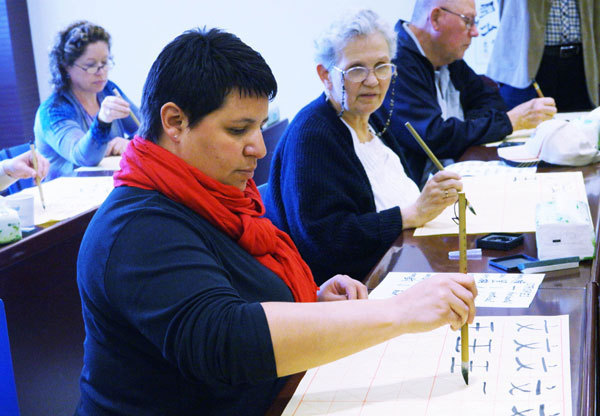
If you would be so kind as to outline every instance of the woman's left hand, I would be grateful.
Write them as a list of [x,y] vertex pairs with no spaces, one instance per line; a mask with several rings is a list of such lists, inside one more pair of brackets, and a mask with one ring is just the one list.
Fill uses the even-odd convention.
[[116,137],[108,142],[108,146],[105,153],[105,156],[117,155],[121,155],[125,150],[129,142],[130,141],[121,137]]
[[368,295],[366,286],[360,282],[346,275],[336,275],[328,280],[320,286],[320,289],[317,293],[318,301],[333,301],[359,299],[367,299]]

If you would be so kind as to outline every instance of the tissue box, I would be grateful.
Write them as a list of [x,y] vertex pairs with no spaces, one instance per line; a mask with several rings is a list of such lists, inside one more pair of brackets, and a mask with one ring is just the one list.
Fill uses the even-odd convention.
[[5,206],[0,203],[0,244],[4,244],[19,240],[22,238],[22,235],[20,227],[20,221],[18,215],[16,211]]
[[539,203],[536,208],[536,240],[538,255],[540,260],[576,256],[582,259],[594,258],[595,250],[595,235],[588,204],[583,201],[576,201],[556,200]]

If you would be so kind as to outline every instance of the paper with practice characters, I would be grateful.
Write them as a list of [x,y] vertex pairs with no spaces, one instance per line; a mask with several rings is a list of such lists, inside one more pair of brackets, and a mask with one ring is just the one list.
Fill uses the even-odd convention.
[[457,173],[463,177],[473,176],[506,175],[523,178],[524,177],[534,177],[538,166],[524,167],[513,167],[501,161],[464,161],[451,164],[444,167],[445,170],[449,170]]
[[37,187],[33,187],[22,190],[20,193],[33,195],[34,199],[34,221],[36,225],[60,221],[77,215],[100,205],[106,198],[113,188],[113,180],[112,176],[100,176],[98,177],[61,177],[47,182],[43,182],[42,185],[46,209],[42,208],[39,191]]
[[404,335],[334,362],[307,371],[283,413],[284,416],[332,415],[341,416],[357,416],[407,415],[416,416],[547,415],[572,416],[569,331],[568,315],[555,316],[518,316],[476,317],[475,322],[469,326],[469,385],[465,384],[461,372],[460,331],[451,331],[448,325],[427,333]]
[[[497,176],[464,177],[462,180],[466,197],[475,210],[477,215],[473,214],[467,210],[466,226],[468,234],[482,234],[496,232],[514,233],[535,232],[535,218],[536,206],[538,202],[562,199],[568,199],[578,201],[588,201],[583,177],[581,172],[561,172],[557,173],[537,173],[532,176],[511,176],[507,175]],[[414,236],[443,235],[458,234],[458,227],[452,219],[455,215],[454,206],[450,205],[438,217],[414,231]]]
[[[469,273],[476,281],[478,295],[475,300],[475,306],[480,307],[526,308],[530,305],[544,277],[544,274],[498,273]],[[439,273],[389,272],[385,278],[369,295],[369,299],[382,299],[391,297],[401,293],[421,281]]]

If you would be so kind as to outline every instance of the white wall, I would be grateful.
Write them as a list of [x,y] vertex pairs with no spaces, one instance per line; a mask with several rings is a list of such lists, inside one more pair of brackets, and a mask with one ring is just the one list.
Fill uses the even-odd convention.
[[[281,118],[292,118],[296,112],[322,91],[322,85],[318,79],[313,58],[313,39],[342,11],[352,7],[365,7],[365,0],[224,0],[216,1],[188,0],[27,0],[28,5],[36,70],[41,101],[51,93],[48,65],[48,52],[57,32],[75,20],[86,19],[103,26],[113,37],[112,51],[116,64],[110,75],[111,80],[115,81],[133,101],[139,104],[144,81],[152,63],[162,48],[175,37],[187,29],[200,26],[218,27],[232,32],[261,53],[271,67],[278,82],[279,92],[273,104],[279,107]],[[400,18],[409,20],[416,0],[370,0],[367,5],[393,25]],[[476,38],[464,58],[479,73],[484,73],[495,32]],[[481,16],[485,16],[479,6],[485,3],[495,11],[497,0],[475,0]],[[497,13],[491,23],[497,25]]]
[[[278,106],[282,117],[292,118],[299,109],[317,96],[322,90],[313,61],[313,39],[340,11],[350,7],[364,6],[365,2],[358,0],[270,0],[236,1],[232,0],[210,1],[180,0],[27,0],[29,12],[35,63],[41,100],[45,99],[51,92],[48,64],[48,51],[57,32],[75,20],[86,19],[104,27],[113,36],[112,51],[116,64],[110,75],[110,79],[116,82],[134,102],[139,103],[145,78],[152,63],[162,48],[177,35],[187,29],[198,26],[219,27],[236,34],[245,42],[260,52],[271,67],[278,82],[279,91],[274,104]],[[392,26],[398,18],[409,19],[415,0],[369,0],[369,7],[388,20]]]

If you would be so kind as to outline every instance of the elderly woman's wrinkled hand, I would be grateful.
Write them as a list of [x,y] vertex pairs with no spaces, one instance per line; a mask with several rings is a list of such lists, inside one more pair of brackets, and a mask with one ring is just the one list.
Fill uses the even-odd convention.
[[320,288],[317,294],[318,298],[318,301],[335,301],[342,300],[367,299],[368,295],[366,286],[360,282],[346,275],[336,275],[328,280],[320,286]]
[[108,96],[101,102],[101,107],[98,113],[99,120],[105,123],[110,123],[115,120],[125,118],[129,116],[130,112],[130,107],[129,103],[122,98],[115,96]]
[[461,176],[454,172],[445,170],[437,173],[427,182],[416,202],[410,206],[402,209],[403,228],[412,228],[421,226],[435,218],[447,207],[456,202],[458,198],[458,192],[462,191],[463,186],[461,180]]

